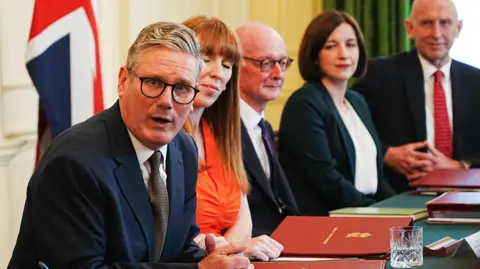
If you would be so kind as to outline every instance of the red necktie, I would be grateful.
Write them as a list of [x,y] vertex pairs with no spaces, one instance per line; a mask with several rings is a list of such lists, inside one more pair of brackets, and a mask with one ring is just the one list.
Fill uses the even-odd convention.
[[445,93],[442,84],[443,71],[436,71],[434,74],[435,77],[434,82],[434,92],[433,96],[434,114],[434,126],[435,148],[450,158],[452,157],[453,149],[453,142],[450,124],[446,102]]

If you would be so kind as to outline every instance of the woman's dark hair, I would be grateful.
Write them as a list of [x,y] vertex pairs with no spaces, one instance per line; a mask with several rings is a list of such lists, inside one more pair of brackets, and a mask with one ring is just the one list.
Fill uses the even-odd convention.
[[365,44],[363,35],[359,26],[354,18],[345,12],[333,10],[324,12],[314,18],[310,23],[304,33],[301,43],[298,55],[298,61],[300,73],[302,77],[305,81],[320,81],[324,74],[320,68],[319,61],[319,53],[325,44],[328,38],[335,29],[343,23],[349,24],[354,30],[357,40],[359,51],[359,59],[356,71],[353,76],[358,77],[362,76],[366,71],[367,59]]

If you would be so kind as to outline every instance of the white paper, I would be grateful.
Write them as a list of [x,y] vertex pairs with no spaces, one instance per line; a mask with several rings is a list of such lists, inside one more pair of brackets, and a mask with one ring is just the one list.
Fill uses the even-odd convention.
[[469,245],[475,254],[477,258],[480,258],[480,231],[469,236],[464,238],[464,239]]

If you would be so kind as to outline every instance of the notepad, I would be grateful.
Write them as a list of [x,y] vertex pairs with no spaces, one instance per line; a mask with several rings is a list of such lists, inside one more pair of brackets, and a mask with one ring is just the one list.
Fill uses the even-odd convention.
[[417,220],[422,219],[428,216],[428,212],[426,208],[390,208],[368,207],[350,207],[334,210],[329,212],[329,215],[333,217],[412,217],[414,221]]

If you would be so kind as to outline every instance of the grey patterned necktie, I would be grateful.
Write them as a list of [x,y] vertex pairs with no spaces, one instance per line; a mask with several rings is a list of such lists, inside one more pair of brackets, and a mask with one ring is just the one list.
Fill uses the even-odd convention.
[[163,248],[166,235],[169,212],[169,201],[168,194],[165,182],[166,176],[163,166],[163,157],[161,151],[155,151],[150,158],[151,171],[149,179],[149,196],[153,214],[155,227],[155,258],[154,262],[158,262],[160,258]]

